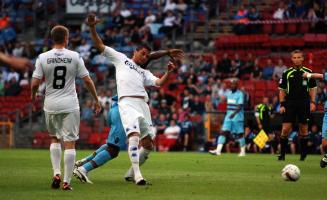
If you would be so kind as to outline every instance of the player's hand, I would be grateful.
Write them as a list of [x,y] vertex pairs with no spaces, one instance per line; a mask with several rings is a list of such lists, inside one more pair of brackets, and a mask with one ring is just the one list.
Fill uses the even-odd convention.
[[169,49],[168,52],[169,52],[169,56],[173,58],[173,59],[177,61],[177,60],[181,60],[184,59],[184,54],[183,50],[179,49]]
[[177,67],[175,63],[171,61],[169,61],[167,68],[168,66],[168,73],[173,72]]
[[286,110],[284,106],[281,106],[280,108],[280,112],[281,114],[285,113]]
[[17,57],[11,56],[10,58],[10,62],[8,63],[13,69],[22,71],[28,69],[28,68],[32,68],[32,64],[31,63],[28,59],[24,58]]
[[312,74],[307,72],[306,72],[304,73],[303,73],[302,77],[305,78],[311,78]]
[[316,109],[316,104],[312,102],[310,104],[310,112],[314,112]]
[[89,15],[88,13],[87,20],[86,18],[85,22],[88,26],[93,27],[100,22],[100,18],[99,20],[94,13],[90,13]]
[[259,124],[258,126],[259,130],[262,130],[263,126],[262,128],[262,124]]
[[94,106],[95,114],[97,115],[101,112],[102,108],[102,107],[99,101],[98,101],[96,102],[95,102]]

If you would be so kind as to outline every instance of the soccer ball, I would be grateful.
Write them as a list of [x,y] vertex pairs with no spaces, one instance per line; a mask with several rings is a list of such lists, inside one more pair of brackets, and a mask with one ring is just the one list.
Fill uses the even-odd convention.
[[297,166],[292,164],[289,164],[285,166],[282,170],[282,174],[281,174],[284,180],[289,181],[297,181],[300,177],[300,170]]

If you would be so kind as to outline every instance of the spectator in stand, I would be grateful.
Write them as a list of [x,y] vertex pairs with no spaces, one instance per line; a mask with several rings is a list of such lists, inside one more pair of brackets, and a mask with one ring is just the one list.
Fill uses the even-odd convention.
[[273,97],[272,104],[272,113],[279,113],[280,111],[280,105],[279,98],[277,95]]
[[178,0],[176,6],[176,10],[183,14],[184,14],[187,9],[187,3],[186,5],[185,0]]
[[308,146],[309,152],[313,153],[314,154],[319,154],[324,155],[324,151],[321,145],[322,141],[322,135],[321,131],[318,130],[318,126],[315,124],[314,123],[311,127],[311,130],[309,132],[309,137]]
[[168,10],[165,17],[163,21],[163,25],[162,26],[159,30],[160,33],[169,34],[175,27],[176,29],[176,18],[174,14],[171,10]]
[[140,30],[141,34],[141,41],[144,43],[152,44],[154,39],[153,38],[153,34],[152,36],[151,29],[148,27],[143,28],[145,29]]
[[252,53],[248,53],[247,57],[247,61],[245,63],[242,67],[240,72],[242,79],[249,79],[251,76],[251,74],[254,70],[254,59]]
[[154,120],[154,125],[156,130],[156,134],[159,135],[164,133],[164,131],[167,127],[169,123],[168,122],[165,114],[162,113],[160,114],[158,119]]
[[188,113],[187,113],[184,118],[183,121],[182,120],[180,124],[181,130],[180,138],[182,145],[183,143],[183,151],[187,151],[187,150],[190,146],[189,142],[191,134],[192,134],[193,124]]
[[89,126],[93,126],[94,124],[94,117],[93,104],[92,100],[88,99],[83,107],[82,106],[81,113],[81,120],[85,120],[89,125]]
[[254,65],[253,70],[250,76],[251,78],[249,79],[254,80],[261,80],[262,78],[262,70],[260,66],[259,65],[259,60],[257,57],[254,61]]
[[156,109],[159,109],[160,104],[159,93],[157,91],[153,91],[151,94],[150,103],[149,102],[150,108]]
[[316,103],[320,104],[324,103],[327,99],[327,90],[325,86],[326,86],[325,83],[326,82],[319,82],[318,84],[316,98]]
[[99,101],[103,107],[107,104],[105,103],[109,103],[109,108],[110,108],[112,101],[111,96],[112,98],[112,94],[111,90],[107,90],[107,92],[103,89],[101,89],[99,93],[99,98],[98,96]]
[[288,68],[284,65],[284,64],[282,59],[278,59],[278,64],[274,67],[273,76],[272,75],[273,80],[275,80],[279,81],[282,77],[283,72]]
[[246,25],[249,21],[249,19],[247,17],[247,11],[244,7],[244,5],[241,5],[238,10],[237,13],[234,18],[237,22],[237,23],[234,28],[234,32],[237,34],[246,34],[246,32],[247,34]]
[[153,13],[151,10],[152,9],[148,10],[148,12],[146,18],[144,20],[144,26],[151,26],[151,24],[156,22],[156,15],[154,14]]
[[296,154],[296,150],[298,137],[298,132],[294,130],[294,131],[291,132],[288,138],[288,142],[290,146],[291,155],[292,154]]
[[262,78],[265,80],[271,80],[273,75],[274,70],[274,66],[271,59],[269,59],[268,58],[267,63],[264,67],[262,73]]
[[85,61],[89,60],[91,45],[87,43],[88,42],[84,39],[82,39],[80,47],[79,45],[76,50],[80,53],[80,55]]
[[114,36],[114,31],[111,29],[109,28],[105,30],[104,37],[103,39],[104,43],[105,44],[109,46],[111,46],[115,43]]
[[193,114],[197,114],[201,115],[204,114],[205,110],[205,107],[203,102],[201,102],[200,97],[197,95],[194,96],[194,101],[191,103],[190,108],[190,112]]
[[121,15],[119,10],[117,10],[117,11],[113,13],[112,24],[113,24],[113,28],[117,28],[119,29],[123,27],[124,25],[124,19],[122,15]]
[[225,53],[223,54],[223,58],[218,62],[217,71],[219,75],[220,78],[224,78],[228,77],[228,75],[232,72],[230,71],[231,67],[231,61],[228,57],[228,55],[229,54]]
[[231,65],[231,70],[230,68],[231,73],[229,74],[228,78],[239,78],[240,74],[240,68],[237,66],[239,66],[235,60],[232,60]]
[[15,76],[13,76],[5,85],[5,96],[16,96],[20,93],[21,89],[21,87],[20,87],[18,79],[17,80]]
[[258,151],[257,145],[253,142],[253,138],[254,139],[256,135],[254,133],[250,128],[249,126],[246,126],[244,130],[244,134],[246,146],[246,151],[249,152],[257,153]]
[[[251,5],[250,8],[249,12],[247,14],[247,18],[251,21],[256,21],[261,19],[261,17],[255,5]],[[256,24],[249,24],[247,28],[249,33],[254,34],[258,32],[259,32],[260,28],[260,25]]]
[[105,126],[110,126],[110,124],[108,124],[108,114],[110,111],[110,103],[108,102],[107,101],[103,107],[103,112],[102,114],[104,121]]
[[180,136],[181,128],[177,125],[175,120],[171,120],[169,126],[165,129],[164,133],[164,137],[163,139],[159,141],[159,151],[168,151],[175,146]]
[[12,69],[10,69],[10,71],[7,75],[7,80],[5,81],[9,82],[13,79],[15,79],[17,82],[20,78],[20,77],[19,73],[18,73]]
[[18,41],[15,45],[15,47],[12,52],[12,55],[17,57],[21,57],[23,54],[24,50],[24,46],[19,42]]
[[273,14],[273,19],[279,20],[283,20],[284,19],[285,5],[283,1],[282,0],[279,4],[279,6],[275,12]]
[[160,103],[160,105],[159,109],[160,113],[165,114],[166,115],[171,113],[170,109],[167,104],[167,100],[163,99],[162,99]]
[[82,40],[81,31],[80,29],[76,29],[75,32],[72,33],[70,37],[70,42],[72,49],[76,49],[77,47],[81,45]]
[[214,107],[213,103],[211,99],[211,96],[210,95],[206,95],[205,98],[204,106],[205,108],[205,112],[213,112],[215,110]]
[[305,15],[306,11],[306,9],[304,5],[302,4],[302,0],[298,0],[296,1],[296,5],[295,14],[296,18],[300,18],[303,19]]
[[170,11],[174,11],[176,8],[176,3],[172,0],[167,0],[165,1],[165,5],[163,11],[165,13],[166,13]]

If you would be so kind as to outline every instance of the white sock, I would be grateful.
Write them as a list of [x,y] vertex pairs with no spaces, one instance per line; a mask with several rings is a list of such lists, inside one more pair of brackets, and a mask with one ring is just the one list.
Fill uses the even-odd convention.
[[240,146],[240,154],[245,154],[245,152],[246,146],[242,146],[241,148]]
[[138,150],[139,142],[139,137],[135,136],[131,136],[129,139],[129,143],[128,152],[129,156],[132,166],[135,176],[135,180],[138,180],[143,177],[142,176],[140,171],[139,162],[139,148]]
[[70,184],[71,179],[73,171],[73,169],[75,161],[76,153],[75,149],[68,149],[64,151],[64,182]]
[[51,143],[50,148],[50,155],[53,171],[54,176],[58,174],[60,175],[61,173],[61,168],[60,170],[61,162],[61,157],[62,153],[61,144],[59,143]]
[[[142,146],[139,152],[140,156],[139,154],[139,166],[142,166],[145,162],[147,160],[149,153],[150,155],[151,150],[146,149],[145,150]],[[131,166],[127,172],[125,176],[128,177],[133,177],[134,175],[133,167]]]
[[218,143],[217,148],[216,152],[217,150],[217,154],[221,154],[222,148],[223,148],[223,144],[219,144]]

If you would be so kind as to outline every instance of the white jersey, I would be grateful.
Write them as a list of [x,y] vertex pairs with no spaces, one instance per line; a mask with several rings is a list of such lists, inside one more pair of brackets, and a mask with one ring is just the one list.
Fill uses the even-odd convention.
[[124,54],[117,51],[110,47],[106,46],[102,54],[107,57],[114,65],[116,69],[116,73],[117,91],[119,98],[126,96],[144,96],[146,101],[148,100],[148,95],[145,89],[145,86],[156,86],[155,82],[158,78],[152,74],[149,70],[146,70],[142,68]]
[[33,73],[33,78],[41,79],[45,78],[46,88],[44,104],[44,111],[54,114],[59,113],[65,113],[74,112],[75,110],[79,110],[79,104],[76,91],[75,84],[75,78],[78,77],[82,78],[89,75],[88,71],[85,67],[83,60],[78,53],[70,50],[64,49],[53,49],[49,51],[41,54],[40,54],[36,61],[35,71]]

